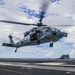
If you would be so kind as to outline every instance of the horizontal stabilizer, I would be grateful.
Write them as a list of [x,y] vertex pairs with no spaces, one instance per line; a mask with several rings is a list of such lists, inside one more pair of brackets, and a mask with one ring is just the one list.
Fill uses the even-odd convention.
[[6,43],[3,43],[2,46],[12,47],[16,47],[12,44]]

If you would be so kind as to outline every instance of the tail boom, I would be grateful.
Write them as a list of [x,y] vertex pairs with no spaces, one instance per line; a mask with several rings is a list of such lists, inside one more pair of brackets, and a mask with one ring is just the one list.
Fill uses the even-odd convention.
[[3,42],[2,46],[12,47],[16,47],[14,44],[4,43]]

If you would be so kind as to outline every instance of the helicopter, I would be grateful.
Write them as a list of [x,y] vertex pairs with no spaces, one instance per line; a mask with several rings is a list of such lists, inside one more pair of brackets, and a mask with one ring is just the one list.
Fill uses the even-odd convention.
[[[18,22],[4,20],[0,20],[0,22],[9,23],[21,25],[28,25],[26,26],[32,25],[37,27],[34,27],[28,31],[25,32],[24,35],[23,39],[19,41],[16,43],[14,43],[13,36],[11,35],[8,36],[10,40],[10,43],[3,43],[2,46],[11,47],[15,47],[16,48],[15,52],[17,52],[17,49],[24,46],[28,46],[39,45],[44,43],[48,43],[49,41],[49,46],[52,47],[53,47],[54,42],[56,42],[60,40],[61,38],[69,36],[68,35],[68,33],[64,32],[63,32],[60,30],[54,27],[49,27],[49,25],[46,25],[42,23],[43,19],[47,9],[49,3],[43,2],[42,5],[43,9],[42,7],[39,18],[39,22],[35,24],[31,24]],[[67,26],[66,24],[65,26]]]

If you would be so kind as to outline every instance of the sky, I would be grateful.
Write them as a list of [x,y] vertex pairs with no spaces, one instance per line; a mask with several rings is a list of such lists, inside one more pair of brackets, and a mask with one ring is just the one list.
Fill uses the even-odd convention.
[[[33,46],[29,46],[23,47],[18,49],[17,53],[14,52],[15,48],[3,47],[2,44],[4,42],[8,42],[9,44],[9,40],[8,35],[11,34],[13,35],[14,39],[15,43],[16,42],[22,39],[24,34],[24,32],[25,32],[31,29],[32,28],[34,27],[32,26],[25,26],[13,24],[1,23],[0,24],[0,58],[58,58],[63,54],[69,54],[71,58],[74,58],[75,56],[75,26],[74,27],[73,25],[75,25],[75,4],[75,0],[50,0],[50,2],[44,18],[43,21],[44,24],[46,24],[50,26],[55,25],[72,25],[72,26],[66,26],[68,27],[62,26],[64,27],[60,26],[61,27],[54,26],[57,28],[68,33],[68,37],[67,38],[63,38],[60,40],[54,43],[54,47],[52,48],[49,47],[49,43]],[[5,20],[21,22],[28,23],[38,23],[41,7],[41,5],[42,1],[46,1],[48,0],[0,0],[0,20]]]

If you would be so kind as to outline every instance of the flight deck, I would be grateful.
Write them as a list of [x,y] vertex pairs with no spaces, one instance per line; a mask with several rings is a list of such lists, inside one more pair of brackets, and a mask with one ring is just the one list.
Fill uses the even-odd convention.
[[[0,59],[0,75],[75,75],[75,64],[73,64],[74,62],[73,60],[72,64],[70,60],[70,63],[66,63],[66,61],[64,62],[58,62],[60,61],[56,62],[53,62],[51,58],[51,62],[50,60],[48,61],[44,60],[46,61],[42,60],[40,60],[38,59],[37,61],[33,59],[32,58],[29,63],[29,60],[30,59],[10,59],[12,58],[8,59],[4,58],[6,59]],[[31,62],[32,61],[34,62]]]

